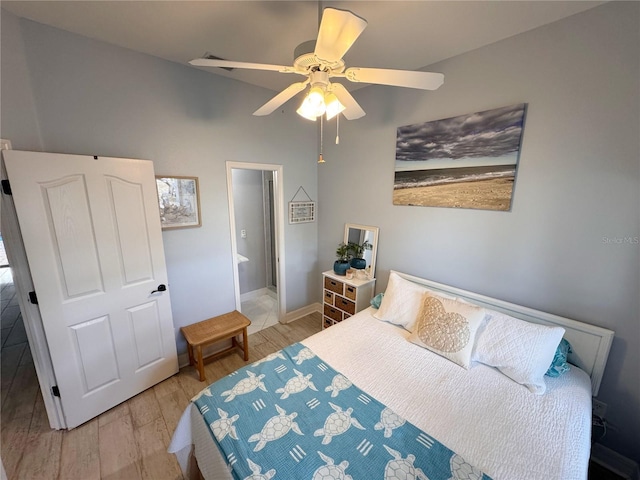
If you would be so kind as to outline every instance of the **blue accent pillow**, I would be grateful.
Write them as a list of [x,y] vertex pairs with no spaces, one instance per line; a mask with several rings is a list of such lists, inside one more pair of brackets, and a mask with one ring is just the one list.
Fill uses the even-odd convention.
[[384,296],[384,293],[380,293],[374,297],[370,300],[370,305],[375,308],[378,309],[380,308],[381,303]]
[[557,348],[552,362],[548,370],[545,375],[552,377],[558,377],[570,370],[570,366],[567,361],[568,354],[573,352],[570,344],[567,340],[563,338]]

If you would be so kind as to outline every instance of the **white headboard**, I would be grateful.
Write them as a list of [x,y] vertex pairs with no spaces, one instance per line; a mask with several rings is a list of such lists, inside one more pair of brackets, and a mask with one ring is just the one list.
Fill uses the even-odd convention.
[[593,396],[597,396],[607,359],[614,335],[614,331],[532,309],[428,280],[391,270],[401,277],[408,280],[425,286],[436,291],[441,291],[464,299],[474,304],[507,314],[520,319],[534,323],[560,326],[566,329],[564,337],[571,343],[573,353],[569,355],[569,362],[584,370],[591,378]]

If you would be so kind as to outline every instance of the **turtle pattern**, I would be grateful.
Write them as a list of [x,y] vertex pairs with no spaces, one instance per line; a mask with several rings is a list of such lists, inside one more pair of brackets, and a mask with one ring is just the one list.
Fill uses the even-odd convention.
[[399,427],[405,424],[406,420],[397,414],[387,407],[385,407],[381,412],[380,417],[380,421],[374,425],[374,430],[384,430],[384,437],[387,438],[391,437],[394,429]]
[[[419,429],[374,398],[369,398],[345,376],[334,370],[308,348],[298,344],[262,358],[256,368],[245,368],[200,391],[193,399],[206,421],[212,438],[226,451],[225,455],[241,480],[276,480],[281,477],[315,480],[348,480],[374,478],[381,480],[428,480],[434,478],[453,480],[483,480],[487,477],[479,470],[434,440],[429,445],[419,438]],[[289,462],[286,472],[276,465],[277,458],[282,452]],[[298,416],[306,414],[307,408],[320,415],[309,419],[310,424]],[[419,443],[432,447],[425,451],[415,443],[416,436]],[[242,450],[256,453],[237,455]],[[248,400],[246,408],[239,404]],[[305,365],[297,366],[310,359]]]
[[212,397],[212,392],[211,394],[210,388],[206,388],[202,390],[197,394],[189,401],[194,402],[204,395],[208,397]]
[[283,351],[279,351],[270,354],[252,364],[252,368],[259,365],[276,359],[277,358],[284,360],[286,360],[286,358],[282,352]]
[[446,311],[441,301],[432,296],[425,296],[417,325],[418,336],[423,343],[428,346],[445,353],[454,353],[460,351],[468,344],[470,337],[470,332],[467,319],[458,313]]
[[313,374],[307,374],[306,376],[302,373],[295,369],[293,369],[295,376],[288,380],[284,386],[284,387],[276,389],[274,393],[281,393],[281,399],[287,399],[290,395],[304,391],[306,388],[310,388],[312,390],[317,391],[317,389],[311,380]]
[[384,480],[429,480],[428,478],[421,469],[414,466],[415,456],[412,454],[408,454],[406,458],[402,458],[401,453],[385,445],[383,445],[390,455],[394,458],[388,462],[385,467]]
[[466,462],[462,457],[455,453],[450,460],[450,465],[452,477],[450,480],[480,480],[483,478],[483,474],[480,470]]
[[244,480],[269,480],[275,476],[277,470],[272,469],[263,474],[261,473],[262,467],[256,464],[249,459],[247,459],[248,465],[251,470],[252,474],[244,478]]
[[296,365],[300,365],[301,364],[306,360],[313,358],[316,356],[309,348],[305,347],[300,350],[297,355],[291,358],[295,361]]
[[265,377],[265,374],[261,374],[257,376],[252,371],[247,371],[248,377],[241,380],[230,390],[222,392],[221,396],[226,397],[225,402],[232,401],[236,396],[246,394],[258,388],[265,392],[268,392],[264,384],[261,380]]
[[268,442],[276,440],[282,437],[292,430],[299,435],[304,435],[297,424],[294,420],[298,414],[294,412],[288,415],[285,410],[280,407],[276,403],[275,407],[278,413],[278,415],[271,417],[265,424],[260,432],[249,437],[248,442],[258,442],[254,448],[254,452],[260,451]]
[[352,426],[362,430],[366,429],[360,424],[356,418],[351,416],[353,412],[353,408],[350,407],[343,411],[342,408],[330,402],[328,402],[334,411],[325,420],[323,428],[319,429],[314,432],[314,436],[324,436],[322,443],[324,445],[329,444],[334,436],[340,435],[344,433]]
[[238,440],[236,429],[233,423],[239,419],[239,415],[235,415],[229,418],[228,413],[219,408],[217,410],[220,418],[212,422],[210,425],[211,430],[218,441],[222,441],[227,435],[234,440]]
[[352,382],[345,377],[341,374],[336,374],[333,378],[330,386],[325,387],[325,392],[331,391],[331,398],[338,396],[339,392],[347,389],[352,386]]
[[336,465],[333,459],[323,454],[322,452],[318,451],[317,453],[326,464],[318,468],[313,475],[312,480],[353,480],[352,477],[345,472],[349,465],[349,461],[342,461],[340,464]]

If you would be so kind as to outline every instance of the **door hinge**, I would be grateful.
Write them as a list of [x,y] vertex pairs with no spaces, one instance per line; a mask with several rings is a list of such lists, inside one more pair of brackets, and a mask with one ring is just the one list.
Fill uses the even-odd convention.
[[57,397],[60,397],[60,393],[59,389],[57,385],[53,385],[51,389],[52,390],[52,394]]
[[29,297],[29,301],[33,304],[38,304],[38,301],[37,296],[35,291],[31,291],[28,295]]
[[12,195],[12,193],[10,183],[8,179],[5,179],[1,181],[2,190],[4,194],[8,195]]

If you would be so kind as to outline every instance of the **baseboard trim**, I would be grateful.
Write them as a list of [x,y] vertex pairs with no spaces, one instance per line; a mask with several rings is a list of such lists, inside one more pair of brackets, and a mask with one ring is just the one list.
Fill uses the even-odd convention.
[[597,463],[603,467],[620,476],[625,479],[632,480],[640,480],[640,468],[636,462],[596,442],[592,447],[591,456],[591,460]]
[[185,367],[189,365],[189,362],[188,353],[178,354],[178,360],[179,368],[181,368]]
[[317,312],[320,313],[322,310],[321,304],[317,302],[299,309],[286,313],[284,318],[279,322],[285,324],[292,322],[310,314]]
[[260,289],[259,289],[241,294],[240,297],[241,302],[245,302],[246,301],[255,299],[260,297],[264,295],[271,295],[271,293],[268,288],[262,288]]

